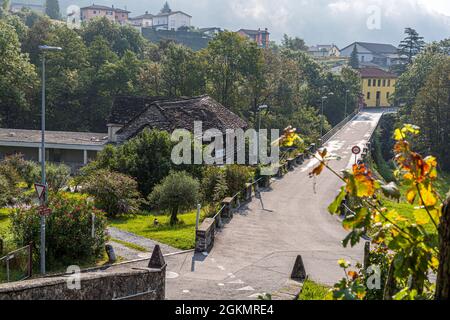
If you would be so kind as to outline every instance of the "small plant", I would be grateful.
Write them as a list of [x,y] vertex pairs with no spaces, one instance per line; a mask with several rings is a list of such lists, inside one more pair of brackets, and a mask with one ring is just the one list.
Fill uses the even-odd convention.
[[138,191],[138,186],[136,181],[130,177],[126,175],[106,170],[101,170],[92,173],[84,182],[83,187],[83,191],[93,196],[95,200],[95,205],[106,212],[110,216],[115,216],[119,214],[132,214],[138,212],[141,202],[141,197]]
[[226,176],[226,180],[228,188],[228,195],[233,196],[244,189],[246,184],[254,177],[253,171],[248,167],[240,165],[228,165],[225,170]]

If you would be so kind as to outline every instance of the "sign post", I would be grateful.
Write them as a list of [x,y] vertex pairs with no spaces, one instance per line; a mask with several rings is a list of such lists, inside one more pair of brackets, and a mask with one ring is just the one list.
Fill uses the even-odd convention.
[[36,183],[35,188],[38,198],[41,204],[39,208],[39,213],[41,217],[40,222],[40,251],[41,273],[45,275],[46,269],[46,265],[45,261],[46,257],[45,254],[46,240],[45,236],[46,230],[46,215],[50,214],[51,210],[45,207],[47,186],[44,183],[40,184]]
[[352,148],[352,152],[355,156],[355,164],[357,164],[357,157],[361,152],[361,148],[359,146],[355,146]]

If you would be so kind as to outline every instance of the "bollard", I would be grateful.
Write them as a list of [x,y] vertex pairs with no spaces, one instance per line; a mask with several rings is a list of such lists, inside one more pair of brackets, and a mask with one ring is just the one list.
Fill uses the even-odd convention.
[[117,260],[114,250],[114,248],[110,245],[106,245],[105,248],[106,252],[108,256],[109,261],[107,262],[111,263],[111,264],[116,262]]
[[303,261],[301,255],[298,255],[293,268],[291,275],[291,279],[295,280],[302,281],[306,280],[307,276]]
[[148,268],[153,269],[161,269],[165,267],[166,265],[161,249],[159,245],[156,245],[154,248],[153,252],[148,265]]

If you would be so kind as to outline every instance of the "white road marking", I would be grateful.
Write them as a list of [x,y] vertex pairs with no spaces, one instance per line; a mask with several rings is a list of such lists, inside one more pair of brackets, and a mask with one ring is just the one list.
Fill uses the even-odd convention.
[[229,284],[244,284],[245,282],[239,279],[240,280],[237,280],[233,281],[227,283]]
[[242,288],[236,290],[238,291],[255,291],[255,289],[250,286],[246,286],[248,287],[244,287]]
[[226,269],[222,266],[218,266],[219,269],[223,271]]
[[170,272],[166,272],[166,278],[169,279],[175,279],[179,277],[179,274],[175,273],[176,272],[172,272],[168,271]]

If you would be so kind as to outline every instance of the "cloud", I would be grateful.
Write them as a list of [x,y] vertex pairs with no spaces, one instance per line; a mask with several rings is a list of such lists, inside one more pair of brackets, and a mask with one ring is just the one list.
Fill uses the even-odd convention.
[[[232,30],[237,30],[241,28],[269,28],[273,40],[280,40],[284,33],[304,38],[308,44],[334,43],[342,47],[354,41],[364,41],[383,42],[398,44],[403,37],[404,27],[413,27],[429,41],[439,40],[450,36],[450,1],[444,0],[292,0],[169,0],[172,9],[185,11],[193,16],[193,25],[200,27],[217,26]],[[158,1],[152,0],[98,0],[98,3],[109,5],[113,4],[117,7],[127,7],[135,16],[146,11],[157,13],[162,6],[165,0]],[[60,0],[62,9],[70,4],[87,5],[91,4],[93,0]],[[381,28],[372,28],[377,25]]]

